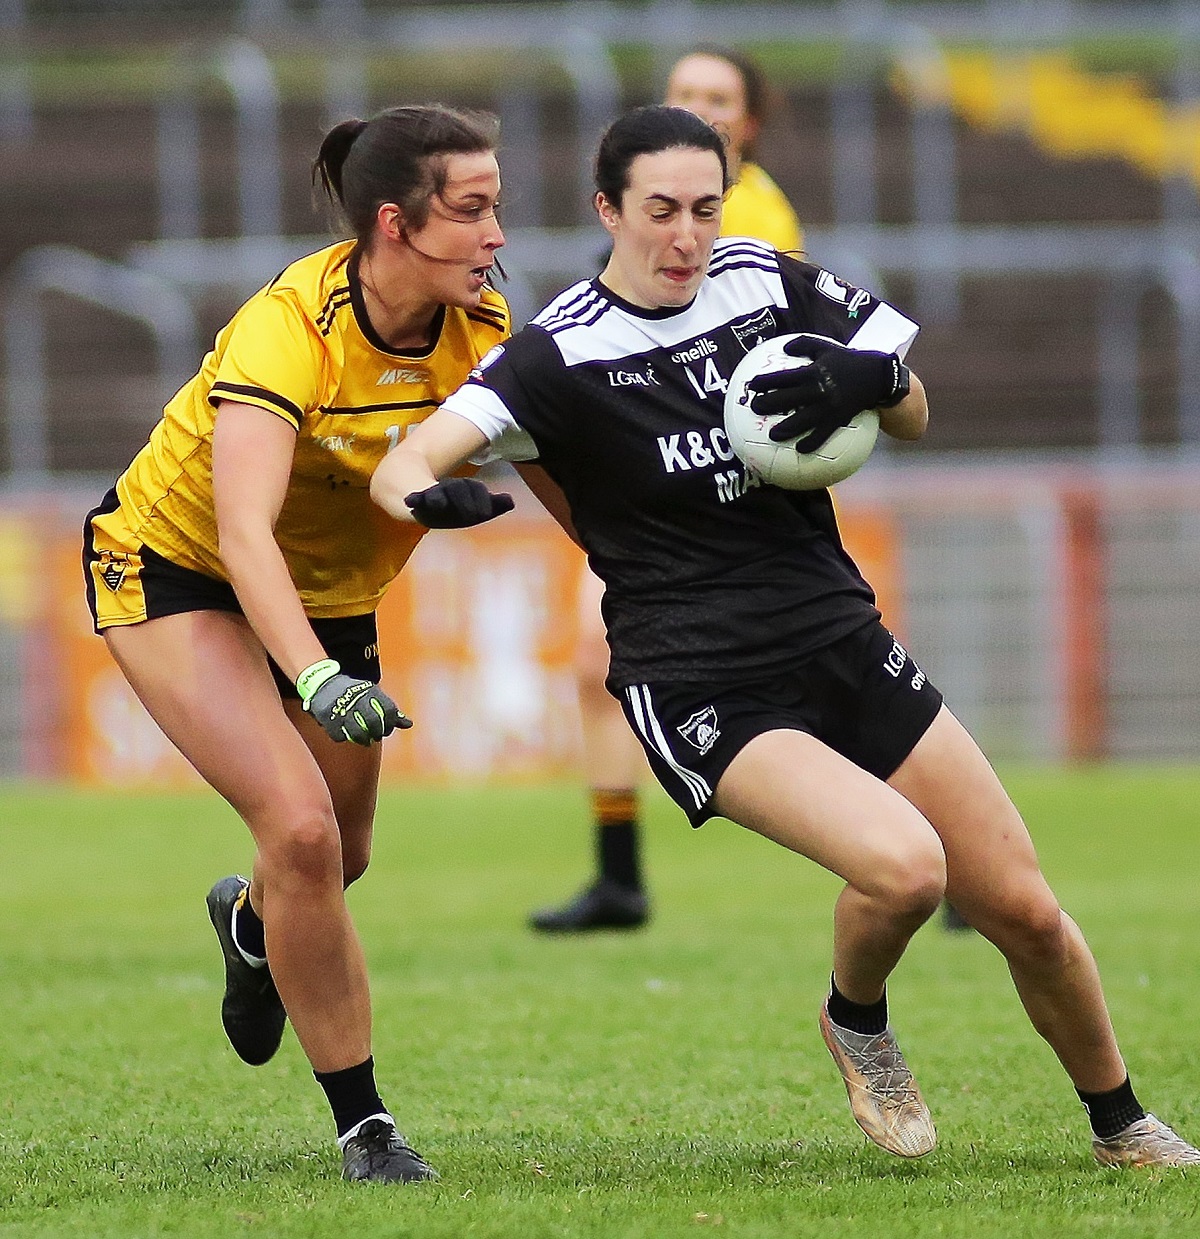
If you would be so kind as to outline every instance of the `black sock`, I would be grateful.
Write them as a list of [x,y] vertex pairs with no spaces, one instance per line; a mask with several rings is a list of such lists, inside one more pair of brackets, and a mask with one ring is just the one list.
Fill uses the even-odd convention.
[[1076,1090],[1087,1112],[1094,1134],[1101,1139],[1111,1138],[1128,1126],[1146,1116],[1145,1112],[1137,1100],[1127,1076],[1124,1082],[1115,1089],[1100,1093],[1086,1093],[1080,1090]]
[[831,976],[831,990],[828,1000],[827,1007],[830,1020],[839,1027],[865,1035],[876,1035],[886,1030],[888,1019],[886,991],[877,1002],[865,1005],[850,1001],[839,991]]
[[264,925],[251,905],[248,887],[235,903],[233,914],[233,934],[236,944],[246,953],[260,959],[266,957]]
[[359,1065],[338,1071],[323,1073],[314,1071],[314,1076],[325,1092],[332,1110],[339,1138],[366,1119],[388,1111],[380,1097],[375,1083],[373,1057],[369,1058]]
[[637,820],[637,792],[631,789],[617,791],[593,789],[591,793],[592,810],[596,825],[597,855],[600,875],[633,889],[640,890],[642,885],[639,851],[639,828]]

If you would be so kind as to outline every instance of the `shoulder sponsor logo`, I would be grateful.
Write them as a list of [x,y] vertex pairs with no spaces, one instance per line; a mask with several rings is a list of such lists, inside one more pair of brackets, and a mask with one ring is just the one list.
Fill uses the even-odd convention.
[[376,382],[376,386],[392,385],[400,383],[409,384],[419,384],[427,381],[428,375],[424,370],[414,369],[406,367],[399,367],[386,370]]
[[748,352],[755,346],[775,333],[776,320],[770,308],[765,308],[757,313],[740,320],[734,320],[729,324],[735,338],[744,351]]
[[702,754],[706,754],[721,735],[715,708],[708,706],[692,715],[685,723],[677,728],[679,734]]
[[846,304],[850,296],[850,287],[827,270],[820,270],[815,284],[816,290],[829,299],[840,304]]
[[484,372],[502,356],[505,350],[503,345],[496,345],[489,350],[469,372],[468,379],[479,379]]

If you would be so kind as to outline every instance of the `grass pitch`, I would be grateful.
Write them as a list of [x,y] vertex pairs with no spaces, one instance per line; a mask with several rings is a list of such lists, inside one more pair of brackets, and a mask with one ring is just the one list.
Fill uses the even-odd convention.
[[[648,797],[647,861],[656,901],[655,922],[640,934],[545,941],[524,930],[527,909],[566,896],[590,866],[582,792],[575,788],[387,793],[380,809],[375,865],[350,896],[373,970],[378,1078],[401,1125],[443,1176],[440,1183],[402,1189],[341,1184],[326,1105],[290,1032],[274,1062],[257,1070],[238,1062],[219,1031],[220,963],[202,899],[214,878],[248,865],[248,837],[216,796],[138,797],[5,788],[0,843],[5,869],[0,951],[0,1236],[42,1236],[520,1237],[798,1236],[1162,1236],[1200,1233],[1200,1173],[1106,1173],[1091,1163],[1086,1122],[1065,1076],[1024,1019],[998,954],[975,935],[948,935],[933,923],[920,933],[889,987],[894,1021],[939,1127],[940,1148],[917,1163],[904,1163],[868,1145],[850,1120],[842,1086],[815,1027],[829,972],[830,913],[837,883],[810,864],[720,821],[695,834],[657,792]],[[1090,938],[1140,1099],[1194,1140],[1200,1136],[1195,1044],[1200,1020],[1200,771],[1010,772],[1009,785],[1030,822],[1051,882]]]

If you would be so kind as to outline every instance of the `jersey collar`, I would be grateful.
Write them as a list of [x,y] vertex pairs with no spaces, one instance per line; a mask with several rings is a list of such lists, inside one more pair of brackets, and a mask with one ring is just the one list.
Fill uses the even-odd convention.
[[387,344],[372,325],[367,310],[358,271],[359,253],[356,249],[349,259],[347,271],[351,303],[356,323],[368,343],[377,350],[389,356],[412,359],[428,358],[438,347],[445,322],[446,306],[439,306],[434,318],[432,343],[419,348],[397,349]]
[[[668,319],[687,312],[695,303],[699,293],[683,306],[660,307],[655,309],[638,306],[624,299],[603,283],[598,275],[591,282],[592,288],[600,295],[629,315],[646,320],[657,320]],[[702,280],[700,288],[705,287]],[[707,272],[704,278],[708,278]]]

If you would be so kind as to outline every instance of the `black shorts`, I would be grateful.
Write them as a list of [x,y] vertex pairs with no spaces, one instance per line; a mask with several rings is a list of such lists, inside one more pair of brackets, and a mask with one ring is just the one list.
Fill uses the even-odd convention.
[[[143,545],[131,560],[135,559],[145,616],[148,620],[176,614],[207,610],[244,614],[234,590],[229,583],[181,566]],[[336,660],[345,674],[379,683],[381,673],[376,618],[374,612],[352,617],[310,618],[309,623],[328,657]],[[295,685],[268,655],[270,668],[282,698],[300,699]]]
[[697,828],[714,814],[710,802],[720,777],[741,749],[754,737],[767,731],[787,729],[809,733],[881,781],[890,778],[931,724],[942,706],[942,695],[884,625],[875,620],[770,681],[729,684],[663,683],[633,685],[618,693],[627,719],[642,743],[655,776]]

